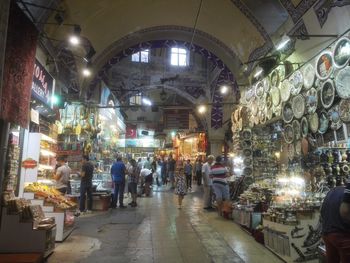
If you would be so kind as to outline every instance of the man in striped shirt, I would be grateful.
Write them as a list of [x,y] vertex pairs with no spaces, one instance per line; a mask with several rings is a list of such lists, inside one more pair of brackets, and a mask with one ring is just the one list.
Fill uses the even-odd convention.
[[228,174],[228,170],[226,168],[222,163],[222,157],[217,155],[215,164],[211,167],[210,176],[212,179],[213,185],[213,189],[216,197],[217,207],[219,215],[221,215],[222,205],[224,200],[229,200],[229,187],[227,181]]

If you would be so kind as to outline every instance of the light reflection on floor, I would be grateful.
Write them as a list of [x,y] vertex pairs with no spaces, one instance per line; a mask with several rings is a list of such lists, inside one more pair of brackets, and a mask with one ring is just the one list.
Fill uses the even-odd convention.
[[127,262],[140,262],[144,263],[151,262],[177,263],[186,262],[196,263],[217,262],[230,262],[275,263],[282,262],[231,221],[218,217],[217,213],[203,210],[202,201],[202,189],[197,187],[185,197],[182,210],[177,208],[177,196],[167,188],[159,188],[155,186],[153,196],[138,199],[138,208],[116,209],[103,214],[96,213],[92,216],[79,218],[77,222],[78,229],[64,242],[58,246],[53,255],[49,258],[48,263],[65,262],[73,263],[78,262],[116,262],[120,263]]

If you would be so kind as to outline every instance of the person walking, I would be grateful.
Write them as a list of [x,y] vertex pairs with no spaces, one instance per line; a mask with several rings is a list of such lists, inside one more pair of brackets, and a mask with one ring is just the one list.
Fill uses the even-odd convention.
[[213,193],[212,186],[212,180],[210,177],[210,173],[212,164],[214,160],[214,156],[213,155],[209,155],[207,158],[207,162],[202,166],[203,186],[204,194],[203,200],[204,204],[204,209],[206,209],[207,210],[212,208],[212,191]]
[[123,203],[124,196],[125,178],[126,171],[126,167],[122,160],[122,157],[118,156],[115,163],[112,165],[111,170],[111,174],[112,180],[114,184],[114,193],[112,203],[112,208],[116,208],[117,207],[118,195],[119,197],[119,207],[122,208],[126,208]]
[[229,200],[230,195],[229,194],[229,188],[228,183],[226,178],[228,177],[228,171],[224,165],[222,163],[222,158],[221,156],[217,156],[215,161],[216,161],[214,165],[211,167],[210,176],[212,178],[213,182],[213,190],[215,194],[218,214],[221,215],[222,211],[222,209],[223,201],[228,200]]
[[54,178],[56,181],[56,189],[62,193],[63,194],[69,194],[71,193],[70,184],[70,179],[71,169],[68,165],[65,158],[63,157],[58,157],[57,160],[58,165],[59,165],[55,173]]
[[186,179],[184,173],[184,166],[183,161],[179,158],[176,163],[176,169],[175,186],[176,184],[175,190],[175,194],[178,195],[178,208],[181,209],[182,207],[182,202],[186,193]]
[[168,176],[167,176],[169,179],[171,184],[171,188],[174,189],[175,187],[175,173],[176,163],[175,158],[174,160],[172,154],[169,155],[168,164],[168,172],[167,170]]
[[166,163],[164,159],[165,158],[160,158],[158,164],[160,167],[160,173],[162,181],[162,185],[166,185],[167,184],[166,175]]
[[128,189],[131,195],[132,201],[129,205],[133,206],[131,207],[136,207],[137,205],[137,186],[138,184],[140,171],[135,160],[133,159],[130,160],[130,165],[128,169]]
[[91,212],[93,199],[92,198],[92,180],[94,168],[94,166],[89,160],[89,156],[85,155],[84,157],[83,155],[82,166],[82,170],[80,176],[81,176],[80,195],[80,202],[79,209],[81,213],[86,211],[85,210],[85,205],[86,197],[87,195],[87,208],[86,212],[88,213]]
[[188,159],[184,167],[184,173],[186,178],[186,182],[187,190],[190,189],[192,189],[192,172],[193,168],[191,163],[190,160],[191,159]]
[[199,186],[202,184],[202,165],[203,165],[201,157],[198,157],[195,163],[195,173],[198,187]]
[[147,157],[146,161],[144,162],[143,167],[144,168],[151,170],[152,168],[150,160],[150,157]]
[[338,186],[329,191],[323,202],[321,210],[322,238],[325,244],[327,262],[336,263],[344,263],[350,262],[350,183],[348,180],[346,187]]
[[156,180],[155,180],[158,187],[160,186],[159,177],[159,175],[157,171],[157,164],[156,157],[154,157],[152,162],[151,165],[153,176],[154,176]]

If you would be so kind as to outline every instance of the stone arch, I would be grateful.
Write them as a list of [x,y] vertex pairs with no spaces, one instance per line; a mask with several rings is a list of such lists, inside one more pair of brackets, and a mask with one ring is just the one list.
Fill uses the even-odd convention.
[[158,26],[141,30],[130,34],[120,39],[112,44],[97,57],[94,61],[96,71],[95,75],[86,90],[87,98],[91,96],[93,89],[97,86],[100,81],[107,79],[107,73],[110,68],[126,57],[143,49],[147,49],[165,47],[170,47],[175,45],[184,47],[189,50],[200,54],[206,57],[218,68],[220,72],[216,81],[211,88],[211,98],[214,98],[211,117],[212,128],[217,129],[222,126],[223,116],[222,108],[219,104],[223,99],[218,91],[218,87],[224,83],[230,85],[236,98],[239,98],[239,91],[234,72],[238,73],[241,63],[238,57],[233,50],[217,39],[203,31],[197,30],[192,44],[190,40],[194,29],[180,26]]

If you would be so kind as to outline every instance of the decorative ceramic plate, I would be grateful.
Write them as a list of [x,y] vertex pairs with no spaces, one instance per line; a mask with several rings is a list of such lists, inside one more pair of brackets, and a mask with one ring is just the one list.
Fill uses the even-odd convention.
[[299,119],[304,116],[305,110],[305,100],[303,96],[304,95],[299,94],[293,98],[292,103],[292,107],[293,113],[295,118]]
[[267,93],[270,89],[270,81],[269,77],[265,77],[262,81],[263,86],[264,88],[264,92]]
[[302,147],[300,139],[299,141],[298,139],[295,143],[295,154],[297,155],[301,155],[302,151]]
[[249,176],[252,175],[253,171],[254,170],[250,167],[246,167],[243,169],[243,173],[245,176]]
[[303,138],[301,143],[302,145],[302,151],[304,156],[306,156],[308,153],[309,148],[308,144],[308,140],[305,138]]
[[272,101],[272,97],[270,93],[267,93],[266,95],[265,102],[266,108],[269,109],[271,108],[273,104]]
[[292,125],[294,133],[295,139],[295,140],[299,140],[301,136],[301,128],[300,124],[298,120],[293,120]]
[[316,60],[316,75],[319,79],[324,80],[325,80],[328,78],[329,78],[333,71],[333,61],[332,52],[330,51],[325,51],[321,53]]
[[350,66],[348,66],[338,71],[335,77],[335,85],[337,92],[338,95],[343,99],[349,99],[350,97]]
[[252,133],[250,129],[245,129],[244,131],[243,129],[242,135],[243,139],[248,140],[252,138]]
[[280,103],[280,90],[277,88],[279,87],[273,86],[271,90],[272,102],[274,106],[278,106]]
[[285,79],[281,84],[281,98],[282,102],[286,102],[290,98],[291,92],[291,84],[289,80],[287,79]]
[[259,125],[259,122],[260,120],[258,115],[257,115],[255,116],[254,117],[254,125]]
[[334,47],[333,53],[334,65],[337,68],[342,68],[349,64],[350,56],[350,39],[346,37],[341,37],[337,42]]
[[337,130],[341,127],[343,123],[340,117],[339,109],[339,105],[334,105],[328,112],[328,116],[331,122],[331,129],[336,130]]
[[256,83],[255,88],[255,95],[259,98],[261,98],[264,94],[264,87],[262,82],[260,81]]
[[307,137],[309,131],[309,127],[307,118],[305,117],[304,116],[301,120],[300,124],[301,128],[301,133],[302,137]]
[[289,79],[289,80],[291,84],[291,93],[292,95],[296,95],[299,94],[303,86],[303,76],[300,70],[298,70],[294,72]]
[[256,97],[253,101],[252,99],[251,106],[251,114],[254,116],[256,116],[258,112],[258,100]]
[[322,106],[326,109],[330,108],[332,105],[334,101],[335,97],[335,90],[334,86],[333,81],[329,79],[330,80],[325,81],[321,89],[320,97]]
[[273,113],[273,112],[272,108],[267,108],[266,111],[266,116],[268,120],[272,119]]
[[350,99],[346,100],[341,100],[339,106],[339,111],[340,117],[343,122],[350,122]]
[[277,69],[276,69],[271,73],[271,77],[270,79],[271,81],[271,85],[275,87],[278,87],[279,85],[279,74]]
[[318,131],[320,134],[324,134],[328,129],[329,123],[329,119],[326,111],[322,111],[319,116],[319,118],[320,126]]
[[244,165],[248,167],[251,166],[252,166],[253,161],[251,157],[248,157],[244,158],[244,162],[243,160]]
[[315,71],[313,66],[309,62],[303,69],[303,79],[304,89],[308,90],[309,89],[313,86],[315,79]]
[[324,142],[323,135],[319,133],[316,134],[316,139],[317,145],[318,147],[322,147],[324,144]]
[[246,157],[250,157],[252,154],[252,153],[251,149],[244,149],[243,151],[243,155]]
[[252,144],[252,141],[250,140],[243,140],[241,144],[241,145],[243,149],[247,148],[251,148]]
[[[293,143],[294,138],[294,134],[292,125],[288,124],[286,126],[285,124],[284,131],[284,138],[286,142],[286,143],[290,144]],[[293,148],[294,150],[294,147]]]
[[263,124],[266,122],[266,117],[264,111],[265,110],[260,110],[258,113],[259,121],[262,125]]
[[286,123],[290,123],[292,120],[294,115],[293,113],[292,106],[290,102],[286,102],[283,106],[282,114],[284,122]]
[[295,149],[293,144],[289,144],[287,147],[288,157],[289,160],[293,160],[295,155]]
[[319,119],[317,113],[312,113],[314,114],[309,115],[309,128],[312,133],[316,133],[318,131],[319,125]]
[[255,94],[255,89],[251,88],[249,89],[247,89],[245,93],[245,100],[248,102],[250,102],[253,98]]
[[278,68],[279,79],[280,81],[284,79],[286,76],[286,66],[284,63],[282,66],[281,64]]
[[305,102],[306,104],[306,111],[308,114],[312,114],[313,113],[317,110],[318,102],[318,93],[316,89],[314,88],[312,88],[307,91],[306,96]]

